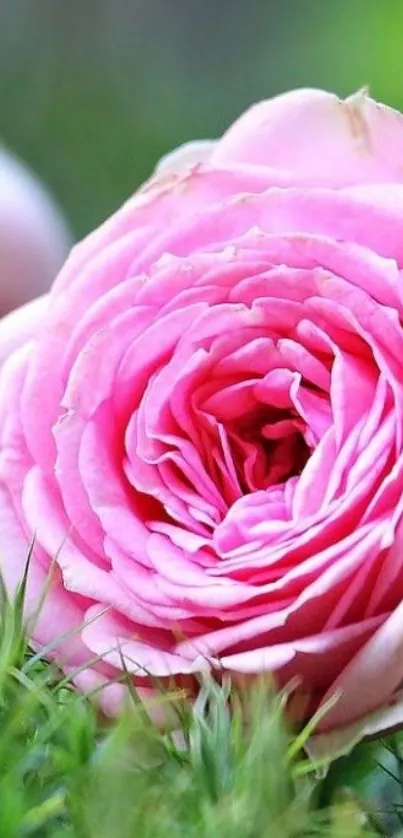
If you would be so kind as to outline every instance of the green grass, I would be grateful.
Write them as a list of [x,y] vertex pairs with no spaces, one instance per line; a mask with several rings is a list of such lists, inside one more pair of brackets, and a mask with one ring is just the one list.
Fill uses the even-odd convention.
[[[387,780],[387,790],[382,799],[390,801],[402,786],[383,770],[375,768],[374,747],[359,749],[350,757],[334,764],[325,778],[303,753],[304,735],[292,735],[284,720],[284,696],[275,694],[266,683],[259,682],[249,694],[239,695],[228,681],[219,686],[208,678],[203,678],[198,699],[191,709],[177,705],[179,734],[160,734],[151,724],[144,708],[133,694],[122,717],[115,724],[100,718],[94,702],[79,695],[63,680],[54,666],[30,655],[21,619],[24,585],[12,604],[2,591],[0,614],[0,838],[138,838],[165,838],[169,836],[188,838],[311,838],[357,838],[401,828],[396,814],[393,822],[374,814],[365,814],[362,802],[375,775]],[[375,757],[391,752],[377,745]],[[366,808],[373,805],[370,791]]]

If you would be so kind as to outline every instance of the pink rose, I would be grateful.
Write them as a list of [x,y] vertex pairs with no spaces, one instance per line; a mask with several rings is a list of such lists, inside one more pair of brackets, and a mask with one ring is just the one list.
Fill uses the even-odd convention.
[[[359,94],[345,101],[322,91],[301,90],[258,104],[244,114],[217,143],[192,144],[164,160],[152,179],[112,218],[75,248],[47,298],[3,320],[0,329],[1,379],[0,533],[3,571],[9,590],[21,579],[29,541],[36,538],[28,585],[27,614],[34,609],[54,559],[53,585],[31,633],[36,646],[66,637],[53,651],[67,674],[83,668],[74,680],[85,692],[102,686],[103,708],[115,713],[124,687],[115,683],[124,663],[146,695],[153,677],[174,676],[186,684],[203,665],[246,676],[272,671],[281,685],[299,675],[314,708],[340,688],[343,694],[322,722],[323,729],[338,729],[382,707],[384,727],[403,716],[398,691],[403,678],[403,294],[403,116]],[[21,348],[9,353],[20,337]]]
[[39,182],[19,161],[0,146],[0,314],[2,315],[42,293],[47,292],[56,273],[61,266],[68,252],[70,239],[65,223],[56,205]]

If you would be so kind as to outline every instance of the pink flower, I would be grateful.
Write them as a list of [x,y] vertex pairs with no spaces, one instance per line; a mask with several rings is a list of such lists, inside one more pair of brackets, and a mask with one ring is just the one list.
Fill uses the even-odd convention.
[[322,722],[322,728],[337,729],[381,708],[384,728],[403,717],[398,691],[403,678],[403,332],[403,117],[360,93],[345,101],[321,91],[299,90],[259,104],[244,114],[217,143],[193,144],[164,160],[153,178],[112,218],[75,248],[47,297],[3,320],[0,328],[1,376],[0,534],[3,572],[10,591],[21,578],[29,542],[36,535],[28,589],[27,614],[33,610],[54,560],[53,584],[32,634],[36,646],[65,635],[53,652],[68,674],[98,655],[75,679],[85,691],[105,685],[100,698],[108,712],[117,711],[123,687],[115,682],[124,661],[136,684],[149,690],[152,677],[174,676],[185,683],[204,665],[245,676],[268,671],[282,684],[298,674],[314,708],[340,688],[341,697]]
[[2,315],[42,293],[47,292],[56,273],[61,266],[68,252],[69,234],[58,209],[43,187],[23,165],[0,146],[0,314]]

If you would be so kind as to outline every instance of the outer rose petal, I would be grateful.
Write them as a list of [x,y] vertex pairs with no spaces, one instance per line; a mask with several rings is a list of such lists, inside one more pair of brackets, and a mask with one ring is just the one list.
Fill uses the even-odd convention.
[[35,338],[42,326],[48,305],[48,296],[44,295],[26,304],[20,308],[12,312],[0,320],[0,367],[10,355],[10,354],[30,340]]
[[[43,569],[34,554],[30,566],[28,576],[27,596],[25,602],[25,613],[28,621],[33,620],[33,624],[28,623],[36,646],[43,646],[55,640],[55,650],[58,660],[74,666],[79,666],[89,659],[89,654],[76,631],[78,625],[83,621],[85,613],[62,586],[59,573],[56,568],[51,583],[46,571]],[[27,555],[27,545],[26,536],[18,520],[4,484],[0,481],[0,529],[2,537],[1,549],[3,557],[1,571],[8,591],[11,597],[21,581],[24,572]],[[56,641],[58,636],[66,635],[71,632],[70,636],[65,638],[58,647]],[[38,614],[38,606],[46,589],[47,593],[42,606]]]
[[162,157],[155,168],[155,174],[178,173],[185,171],[192,166],[208,161],[218,141],[210,140],[200,140],[187,143],[179,147]]
[[[332,690],[341,689],[341,698],[323,719],[320,728],[324,729],[334,727],[341,727],[354,721],[362,715],[366,715],[387,704],[402,682],[403,672],[403,633],[401,629],[403,609],[402,602],[362,649],[352,659],[333,685]],[[330,696],[326,695],[324,701]]]
[[217,145],[210,159],[210,165],[233,167],[239,165],[269,166],[287,173],[297,182],[309,185],[330,185],[338,187],[361,182],[403,181],[403,118],[400,113],[377,103],[362,92],[343,100],[332,94],[319,90],[301,89],[256,104],[238,119]]
[[[348,754],[362,738],[372,738],[401,728],[403,723],[403,691],[395,694],[391,703],[343,727],[337,727],[327,732],[317,734],[312,737],[306,747],[309,754],[313,759],[328,758]],[[338,702],[334,704],[335,708]]]

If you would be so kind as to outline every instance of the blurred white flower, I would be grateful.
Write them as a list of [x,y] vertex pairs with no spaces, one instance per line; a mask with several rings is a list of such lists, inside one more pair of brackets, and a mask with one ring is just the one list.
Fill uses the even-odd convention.
[[47,291],[67,255],[71,242],[68,230],[60,211],[45,189],[28,169],[5,149],[0,147],[0,316]]

